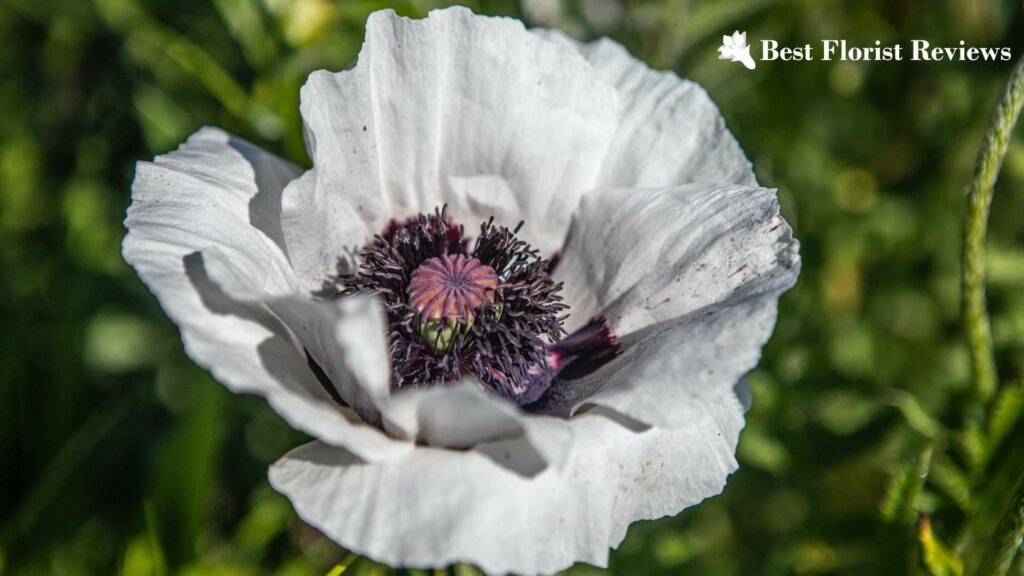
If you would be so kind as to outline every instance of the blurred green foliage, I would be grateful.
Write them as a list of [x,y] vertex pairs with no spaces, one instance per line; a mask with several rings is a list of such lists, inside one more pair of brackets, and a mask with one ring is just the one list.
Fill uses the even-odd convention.
[[[960,226],[976,150],[1011,63],[762,63],[754,73],[716,59],[719,37],[736,29],[793,46],[835,37],[866,45],[924,38],[936,45],[1011,45],[1015,55],[1024,51],[1024,21],[1012,0],[728,0],[525,0],[468,2],[478,12],[518,16],[535,25],[558,26],[582,38],[610,34],[655,67],[675,70],[706,86],[752,159],[763,184],[779,188],[784,211],[803,243],[804,270],[797,288],[783,298],[778,331],[749,380],[755,402],[738,451],[742,466],[722,495],[679,516],[635,525],[611,560],[616,574],[957,574],[977,563],[977,545],[994,527],[1024,464],[1024,203],[1024,139],[1014,138],[996,195],[990,231],[990,302],[998,365],[1004,388],[984,425],[972,425],[962,409],[970,382],[958,311]],[[325,574],[346,553],[297,520],[286,500],[268,489],[266,465],[303,440],[256,398],[234,397],[186,359],[175,329],[118,254],[134,161],[170,150],[201,125],[216,124],[307,166],[298,111],[298,90],[310,70],[347,68],[357,55],[367,14],[383,6],[417,17],[436,5],[429,1],[321,0],[1,0],[0,10],[0,355],[0,574]],[[362,559],[346,573],[385,574],[387,569]],[[575,575],[600,572],[578,565]]]

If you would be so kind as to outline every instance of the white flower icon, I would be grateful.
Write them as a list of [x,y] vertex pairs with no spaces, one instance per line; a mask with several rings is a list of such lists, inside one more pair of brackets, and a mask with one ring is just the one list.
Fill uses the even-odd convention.
[[719,59],[724,60],[730,60],[734,62],[740,62],[748,69],[752,70],[756,68],[756,64],[750,54],[750,47],[747,45],[745,32],[736,31],[731,35],[723,35],[723,45],[718,48],[719,55]]

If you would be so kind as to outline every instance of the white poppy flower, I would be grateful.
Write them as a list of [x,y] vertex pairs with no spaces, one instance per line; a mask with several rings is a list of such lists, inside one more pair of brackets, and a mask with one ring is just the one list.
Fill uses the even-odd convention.
[[431,567],[464,560],[492,573],[550,573],[579,561],[603,566],[631,522],[674,514],[720,492],[737,465],[734,453],[744,414],[740,378],[755,366],[776,321],[778,296],[794,284],[800,267],[797,243],[779,213],[774,191],[758,187],[750,165],[703,88],[673,74],[652,71],[608,39],[581,46],[557,33],[528,31],[515,19],[477,17],[464,8],[451,8],[417,21],[386,11],[371,15],[357,66],[342,73],[313,72],[301,92],[301,110],[313,168],[305,171],[219,129],[203,128],[174,152],[138,165],[123,254],[180,328],[187,354],[233,391],[260,394],[287,422],[317,439],[284,455],[270,470],[270,483],[289,497],[302,518],[345,547],[391,565]]

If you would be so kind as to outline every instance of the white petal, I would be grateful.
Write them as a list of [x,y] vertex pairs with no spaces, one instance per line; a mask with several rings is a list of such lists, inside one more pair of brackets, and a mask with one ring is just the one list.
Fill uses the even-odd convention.
[[186,353],[232,391],[262,395],[292,426],[333,444],[345,446],[368,459],[384,459],[410,450],[408,443],[396,442],[369,426],[351,422],[318,384],[292,334],[263,302],[289,298],[298,290],[298,282],[279,246],[274,241],[274,214],[285,180],[299,174],[298,168],[217,129],[204,128],[171,154],[157,157],[153,163],[139,163],[133,184],[132,201],[125,224],[129,231],[123,246],[123,255],[155,295],[170,318],[180,327]]
[[[449,177],[448,182],[453,193],[452,200],[459,202],[459,207],[451,206],[461,213],[466,213],[493,216],[498,223],[513,225],[522,219],[523,209],[520,205],[518,198],[505,179],[499,176],[485,175],[486,176]],[[471,234],[475,231],[470,227],[467,232]]]
[[738,31],[734,31],[732,38],[733,42],[738,48],[742,48],[746,47],[746,33],[741,33]]
[[516,451],[532,456],[524,468],[517,468],[514,463],[508,465],[522,475],[532,475],[550,465],[561,466],[573,441],[568,422],[563,419],[528,414],[501,398],[484,390],[480,384],[472,379],[449,386],[403,390],[392,395],[383,415],[385,429],[396,437],[417,439],[429,445],[458,449],[505,441],[517,445]]
[[294,332],[304,348],[322,369],[340,396],[364,421],[375,425],[380,423],[380,409],[386,404],[390,391],[390,362],[387,339],[387,321],[382,305],[375,299],[365,296],[353,296],[335,300],[317,301],[302,295],[271,301],[267,305]]
[[599,315],[604,315],[620,339],[655,325],[725,302],[765,291],[780,291],[792,285],[800,268],[797,247],[788,224],[780,217],[773,190],[732,185],[700,185],[644,190],[621,189],[596,191],[584,197],[566,245],[564,259],[554,275],[565,284],[563,295],[572,312],[570,330]]
[[477,565],[489,573],[547,574],[581,561],[605,567],[609,548],[619,545],[630,522],[670,515],[721,491],[727,475],[737,468],[733,453],[742,421],[742,410],[729,390],[699,417],[690,420],[687,427],[673,430],[631,429],[597,410],[568,421],[574,433],[573,445],[561,467],[549,467],[535,475],[521,475],[498,462],[487,445],[463,451],[421,447],[402,458],[380,463],[367,463],[342,450],[315,443],[294,450],[271,467],[270,484],[290,498],[300,516],[349,549],[394,566],[437,567],[461,560]]
[[[166,261],[176,259],[175,268],[182,268],[184,256],[209,248],[217,251],[217,264],[224,266],[225,280],[232,283],[234,288],[268,296],[291,293],[296,284],[295,277],[279,247],[272,242],[274,197],[280,197],[281,186],[298,173],[296,167],[218,129],[204,128],[195,134],[175,152],[156,158],[153,163],[139,162],[133,186],[131,206],[126,221],[129,232],[125,242],[126,255],[143,257],[139,263],[129,261],[137,268],[155,275],[168,273]],[[270,234],[257,226],[269,223]],[[261,179],[260,174],[275,174],[273,178]],[[207,266],[214,264],[207,258]]]
[[586,387],[599,390],[583,400],[579,404],[603,406],[648,425],[663,428],[685,427],[690,420],[711,409],[721,400],[723,389],[729,389],[758,364],[761,354],[761,349],[771,335],[776,320],[778,293],[771,293],[736,301],[717,310],[710,310],[682,318],[667,328],[660,328],[640,341],[626,346],[622,356],[589,377],[595,381]]
[[455,448],[467,448],[484,442],[521,437],[524,433],[515,409],[509,402],[495,398],[487,393],[475,382],[468,380],[450,386],[403,390],[398,392],[391,398],[385,418],[385,428],[398,437],[418,438],[431,445]]
[[[366,81],[366,70],[357,68],[344,77],[321,71],[312,73],[301,91],[301,110],[304,120],[307,148],[315,166],[286,188],[283,195],[282,228],[291,263],[306,288],[314,291],[329,288],[338,274],[354,271],[354,257],[373,234],[381,232],[388,221],[388,207],[380,192],[376,144],[369,131],[373,118],[368,95],[359,90]],[[367,129],[352,130],[356,124]]]
[[[302,113],[315,170],[304,187],[294,186],[286,191],[285,235],[295,268],[313,286],[334,270],[342,250],[382,230],[390,218],[401,219],[449,204],[452,217],[471,230],[492,215],[493,207],[479,201],[488,195],[467,196],[466,183],[483,182],[489,187],[501,181],[514,198],[519,218],[525,219],[524,237],[548,253],[559,249],[580,194],[594,186],[616,127],[618,105],[615,90],[596,76],[585,60],[570,46],[545,40],[525,30],[520,22],[511,19],[479,17],[462,8],[433,11],[426,20],[408,20],[389,11],[375,12],[367,21],[366,38],[355,69],[335,74],[315,72],[302,90]],[[503,193],[498,210],[513,205]]]
[[787,223],[780,217],[774,191],[733,185],[691,185],[655,190],[611,190],[594,192],[585,196],[567,242],[564,261],[555,275],[565,283],[565,300],[571,306],[573,327],[595,316],[604,316],[623,344],[624,355],[587,378],[559,391],[564,409],[570,402],[602,404],[647,424],[658,426],[681,426],[680,409],[699,409],[703,397],[735,384],[742,375],[754,367],[775,323],[777,298],[795,283],[800,267],[798,246]]
[[[727,128],[719,110],[702,87],[671,72],[654,71],[632,56],[620,44],[605,38],[586,44],[581,44],[556,31],[536,30],[538,34],[577,48],[590,63],[601,78],[616,87],[621,108],[619,123],[612,146],[605,160],[599,183],[599,187],[658,187],[689,183],[729,183],[756,185],[752,167],[736,140]],[[733,46],[731,36],[723,36],[724,46]]]

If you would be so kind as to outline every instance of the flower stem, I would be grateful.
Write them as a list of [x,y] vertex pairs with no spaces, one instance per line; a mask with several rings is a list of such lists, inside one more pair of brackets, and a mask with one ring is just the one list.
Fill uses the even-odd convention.
[[354,562],[360,558],[360,556],[354,552],[350,552],[341,562],[336,565],[328,572],[327,576],[341,576]]
[[1007,574],[1024,536],[1024,476],[1023,474],[1017,484],[1009,505],[996,530],[995,535],[984,558],[977,574],[988,576],[1002,576]]
[[968,208],[964,230],[962,276],[962,312],[971,359],[975,401],[982,407],[997,389],[997,377],[989,318],[986,306],[985,285],[985,244],[987,225],[995,185],[1014,128],[1024,103],[1024,56],[1018,62],[1006,85],[1002,98],[995,111],[980,152],[973,181],[968,190]]

